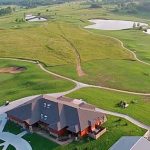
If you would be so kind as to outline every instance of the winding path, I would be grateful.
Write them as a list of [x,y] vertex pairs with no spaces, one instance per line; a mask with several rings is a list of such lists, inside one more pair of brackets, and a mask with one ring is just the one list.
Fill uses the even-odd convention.
[[103,89],[111,91],[119,92],[129,94],[137,95],[146,96],[150,96],[150,93],[144,93],[129,91],[117,89],[106,87],[102,86],[98,86],[84,83],[80,82],[64,76],[57,74],[46,69],[41,63],[37,61],[24,59],[14,58],[0,58],[0,59],[13,60],[18,61],[22,61],[31,63],[36,64],[38,65],[40,69],[47,73],[60,78],[70,81],[76,84],[76,87],[73,89],[68,91],[68,92],[71,91],[73,92],[74,91],[81,89],[81,88],[90,87]]
[[150,130],[150,126],[146,125],[143,123],[127,115],[115,112],[108,111],[103,109],[97,108],[96,107],[96,111],[97,111],[110,115],[120,117],[125,119],[140,127],[147,130]]
[[32,148],[28,142],[22,138],[21,137],[27,133],[25,132],[23,132],[18,135],[13,134],[8,132],[1,132],[0,135],[0,139],[6,142],[0,144],[0,146],[4,146],[2,150],[6,150],[7,149],[9,145],[13,145],[13,147],[17,150],[32,150]]
[[27,135],[27,132],[25,131],[22,132],[17,135],[13,134],[9,132],[4,132],[3,130],[7,122],[7,115],[4,111],[2,114],[0,112],[0,140],[5,141],[1,143],[0,144],[0,148],[1,146],[3,147],[2,150],[6,150],[7,149],[9,145],[11,145],[17,150],[32,150],[32,148],[28,142],[22,138],[26,133]]
[[150,93],[142,93],[127,91],[122,90],[106,87],[93,85],[87,84],[80,82],[77,81],[69,78],[67,77],[65,77],[61,75],[59,75],[50,71],[45,68],[44,68],[42,64],[38,63],[38,66],[44,71],[50,74],[66,80],[73,82],[77,85],[76,86],[73,90],[73,91],[77,90],[81,88],[88,87],[98,88],[112,91],[120,92],[128,94],[131,94],[145,96],[150,96]]
[[[31,63],[36,64],[45,72],[47,73],[55,76],[72,82],[76,84],[76,87],[73,89],[69,91],[73,91],[72,92],[80,89],[86,87],[90,87],[103,89],[111,91],[119,92],[129,94],[137,95],[146,96],[150,96],[150,93],[143,93],[131,91],[124,90],[112,88],[101,86],[99,86],[83,83],[72,79],[55,73],[48,70],[39,62],[35,60],[26,59],[14,58],[4,57],[6,58],[0,58],[1,59],[14,60],[18,61],[22,61]],[[100,35],[96,33],[92,32],[89,30],[85,29],[80,26],[79,27],[80,29],[84,31],[91,33],[89,34],[93,34],[95,35],[107,37],[113,39],[117,41],[121,44],[122,48],[123,48],[128,51],[132,54],[134,59],[139,62],[150,66],[150,63],[145,62],[139,59],[134,52],[129,49],[125,47],[122,41],[114,37],[109,36],[105,35]]]
[[[14,58],[0,58],[0,59],[13,60],[18,61],[22,61],[31,63],[36,64],[38,65],[40,69],[47,73],[60,78],[70,81],[76,84],[75,88],[72,89],[65,92],[55,93],[51,94],[47,94],[49,95],[57,97],[65,95],[77,90],[82,89],[80,88],[90,87],[103,89],[112,91],[125,93],[130,94],[145,96],[150,96],[150,93],[140,93],[136,92],[128,91],[117,89],[100,86],[92,85],[83,83],[72,79],[58,74],[52,72],[46,69],[41,63],[37,61],[24,59]],[[147,130],[150,130],[150,126],[148,126],[129,116],[124,114],[113,112],[97,108],[96,107],[96,111],[98,111],[111,115],[123,118],[129,121],[138,126]],[[36,96],[32,96],[20,99],[13,102],[11,102],[11,104],[7,106],[4,106],[0,107],[0,114],[5,113],[5,112],[14,108],[32,99],[33,98],[38,96],[37,94]],[[102,35],[113,39],[114,39],[121,43],[121,46],[125,49],[132,53],[134,58],[138,61],[144,64],[149,65],[150,65],[150,64],[141,60],[137,58],[136,54],[132,51],[125,47],[124,46],[123,42],[116,38],[104,35]],[[96,33],[94,33],[84,29],[81,29],[94,34]]]
[[105,35],[100,35],[96,33],[92,32],[89,30],[85,29],[80,26],[79,27],[80,29],[84,31],[89,32],[89,33],[94,35],[107,37],[113,39],[117,41],[121,44],[121,47],[128,51],[133,55],[134,59],[141,63],[145,64],[150,66],[150,63],[148,63],[139,59],[135,53],[131,50],[125,47],[123,42],[117,38],[111,36]]

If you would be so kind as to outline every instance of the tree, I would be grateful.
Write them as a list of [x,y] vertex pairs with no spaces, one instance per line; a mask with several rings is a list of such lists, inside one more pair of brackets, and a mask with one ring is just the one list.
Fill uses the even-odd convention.
[[133,28],[136,28],[136,23],[134,21],[133,26]]
[[102,5],[99,3],[92,3],[90,7],[91,8],[102,8]]
[[26,21],[22,18],[17,18],[14,20],[18,23],[24,22]]
[[140,25],[139,21],[137,24],[138,28]]
[[40,11],[37,15],[39,19],[41,18],[41,14]]
[[141,11],[150,12],[150,2],[146,1],[148,2],[144,2],[140,3],[139,4],[137,7],[137,9]]
[[58,4],[68,2],[73,1],[75,0],[0,0],[0,4],[3,5],[14,5],[25,6],[27,8],[31,8],[36,7],[40,5],[45,5]]
[[0,15],[3,15],[10,14],[14,11],[13,10],[11,7],[8,7],[0,9]]
[[146,28],[143,30],[146,32],[149,30]]
[[37,16],[41,16],[41,15],[40,11],[37,15]]

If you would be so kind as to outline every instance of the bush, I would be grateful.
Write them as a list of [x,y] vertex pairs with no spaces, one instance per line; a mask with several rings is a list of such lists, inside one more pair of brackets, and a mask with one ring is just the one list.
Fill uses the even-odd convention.
[[22,18],[17,18],[16,17],[15,22],[20,23],[24,22],[26,21]]
[[79,147],[75,147],[74,150],[79,150]]
[[118,122],[122,121],[122,119],[120,118],[115,121]]
[[132,99],[131,104],[135,104],[139,102],[137,100],[133,100]]
[[128,126],[128,123],[125,123],[124,126]]
[[0,15],[12,14],[10,13],[12,13],[14,9],[10,8],[12,7],[9,7],[5,8],[1,8],[0,11]]
[[90,7],[91,8],[102,8],[102,5],[98,3],[92,3]]

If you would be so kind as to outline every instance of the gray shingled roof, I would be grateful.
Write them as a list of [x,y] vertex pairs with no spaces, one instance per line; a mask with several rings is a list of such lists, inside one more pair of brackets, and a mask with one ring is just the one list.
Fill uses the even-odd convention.
[[25,121],[30,125],[31,125],[39,121],[45,123],[51,128],[58,131],[66,127],[68,127],[67,129],[73,132],[78,133],[78,132],[83,130],[89,126],[90,124],[92,125],[95,121],[95,119],[100,118],[98,119],[103,120],[105,116],[105,114],[99,112],[95,112],[94,110],[94,106],[86,104],[78,105],[74,104],[71,100],[70,98],[65,100],[65,98],[58,99],[44,95],[45,96],[40,96],[22,105],[17,107],[14,109],[7,112],[9,116],[10,115],[13,116],[21,120]]
[[125,136],[121,138],[108,150],[150,150],[150,141],[149,141],[143,137],[137,136]]

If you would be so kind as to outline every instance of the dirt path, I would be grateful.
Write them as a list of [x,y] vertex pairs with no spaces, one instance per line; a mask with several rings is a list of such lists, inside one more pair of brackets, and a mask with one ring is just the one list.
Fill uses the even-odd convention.
[[[65,92],[59,93],[49,94],[55,96],[65,95],[77,90],[78,90],[85,87],[90,87],[103,89],[112,91],[124,93],[129,94],[145,96],[150,96],[150,93],[140,93],[129,91],[125,91],[123,90],[110,88],[106,87],[91,85],[82,83],[77,81],[58,74],[52,72],[43,67],[43,65],[39,63],[36,62],[38,61],[22,59],[14,58],[0,58],[1,59],[11,60],[22,61],[31,63],[36,64],[45,72],[55,76],[72,82],[76,84],[76,87],[72,89]],[[129,116],[127,115],[114,112],[104,110],[97,108],[97,111],[101,111],[107,114],[108,114],[116,116],[121,117],[131,122],[140,127],[144,128],[148,130],[150,130],[150,127]],[[20,100],[12,102],[12,104],[5,107],[2,106],[0,110],[0,113],[2,113],[9,109],[12,109],[13,106],[16,107],[16,102],[19,106],[21,102],[22,103],[23,103],[23,99]],[[136,60],[144,64],[149,65],[150,65],[150,64],[140,60],[140,59],[137,58],[136,54],[132,51],[123,46],[123,42],[116,38],[112,37],[106,36],[107,37],[114,39],[120,42],[122,46],[122,47],[131,52]],[[81,62],[80,60],[78,65],[76,65],[80,68],[78,68],[81,72],[79,73],[85,73],[83,72],[82,72],[82,68],[79,66],[81,66]],[[28,101],[27,98],[24,98],[25,101]],[[86,31],[91,33],[93,34],[95,34],[91,32],[86,30]],[[76,50],[75,48],[74,50]],[[77,57],[79,57],[80,55]]]
[[[104,89],[112,91],[120,92],[129,94],[138,95],[150,95],[150,93],[138,93],[134,92],[126,91],[115,89],[104,87],[91,85],[82,83],[72,79],[59,75],[50,71],[43,67],[44,66],[36,61],[30,60],[25,60],[14,58],[0,58],[1,59],[6,59],[10,60],[23,61],[31,63],[36,64],[45,72],[47,73],[58,77],[75,83],[76,85],[76,87],[72,89],[65,92],[56,93],[48,94],[49,95],[56,97],[63,96],[77,90],[82,89],[80,88],[90,87]],[[129,116],[124,114],[113,112],[105,110],[98,108],[97,107],[96,111],[100,111],[107,114],[120,117],[125,119],[140,127],[141,127],[147,130],[150,130],[150,126],[148,126]],[[37,94],[36,96],[32,96],[23,98],[15,101],[11,102],[11,104],[7,106],[4,106],[0,107],[0,114],[1,114],[16,107],[17,106],[31,100],[32,99],[38,96]]]
[[57,24],[58,27],[62,35],[60,35],[70,46],[71,48],[72,46],[72,49],[75,55],[76,61],[76,71],[79,77],[81,77],[85,75],[86,75],[82,68],[81,63],[81,59],[80,54],[78,50],[74,44],[67,38],[64,32],[59,24]]
[[[67,91],[63,93],[68,93],[68,94],[74,91],[78,90],[82,88],[89,87],[98,88],[107,90],[112,91],[123,93],[137,95],[146,96],[150,96],[150,93],[143,93],[131,91],[121,90],[122,89],[117,89],[101,86],[92,85],[80,82],[72,79],[55,73],[48,70],[40,63],[35,60],[25,59],[15,58],[11,58],[8,57],[4,58],[0,58],[1,59],[11,60],[20,61],[28,62],[30,63],[37,64],[40,68],[41,69],[45,72],[54,76],[70,81],[76,84],[76,87],[68,91]],[[116,38],[108,36],[102,35],[103,36],[111,38],[116,40],[120,42],[122,47],[126,49],[127,50],[132,53],[135,59],[140,62],[147,65],[150,65],[150,64],[143,61],[139,60],[134,52],[130,50],[125,47],[124,47],[123,42]],[[77,69],[79,71],[81,76],[85,75],[85,74],[81,67],[81,63],[80,56],[77,49],[76,49],[72,43],[69,44],[75,48],[74,50],[76,51],[78,60]],[[80,26],[81,30],[82,30],[86,31],[92,34],[96,34],[97,36],[97,34],[87,30],[83,29]],[[66,40],[68,40],[67,38]],[[68,42],[70,42],[69,40]]]
[[[9,60],[22,61],[31,63],[36,64],[40,67],[40,69],[47,73],[60,78],[70,81],[76,84],[76,87],[71,90],[68,91],[75,91],[85,87],[90,87],[103,89],[107,90],[112,91],[123,93],[137,95],[146,96],[150,96],[150,93],[143,93],[131,91],[127,91],[119,89],[110,88],[102,86],[100,86],[92,85],[80,82],[64,76],[57,74],[48,70],[40,63],[36,61],[32,60],[23,59],[15,58],[0,58],[1,59]],[[67,90],[66,92],[68,92]]]
[[77,48],[75,46],[72,42],[63,35],[62,34],[62,38],[71,46],[74,53],[76,57],[76,70],[78,74],[79,77],[86,75],[82,69],[81,64],[81,58]]

